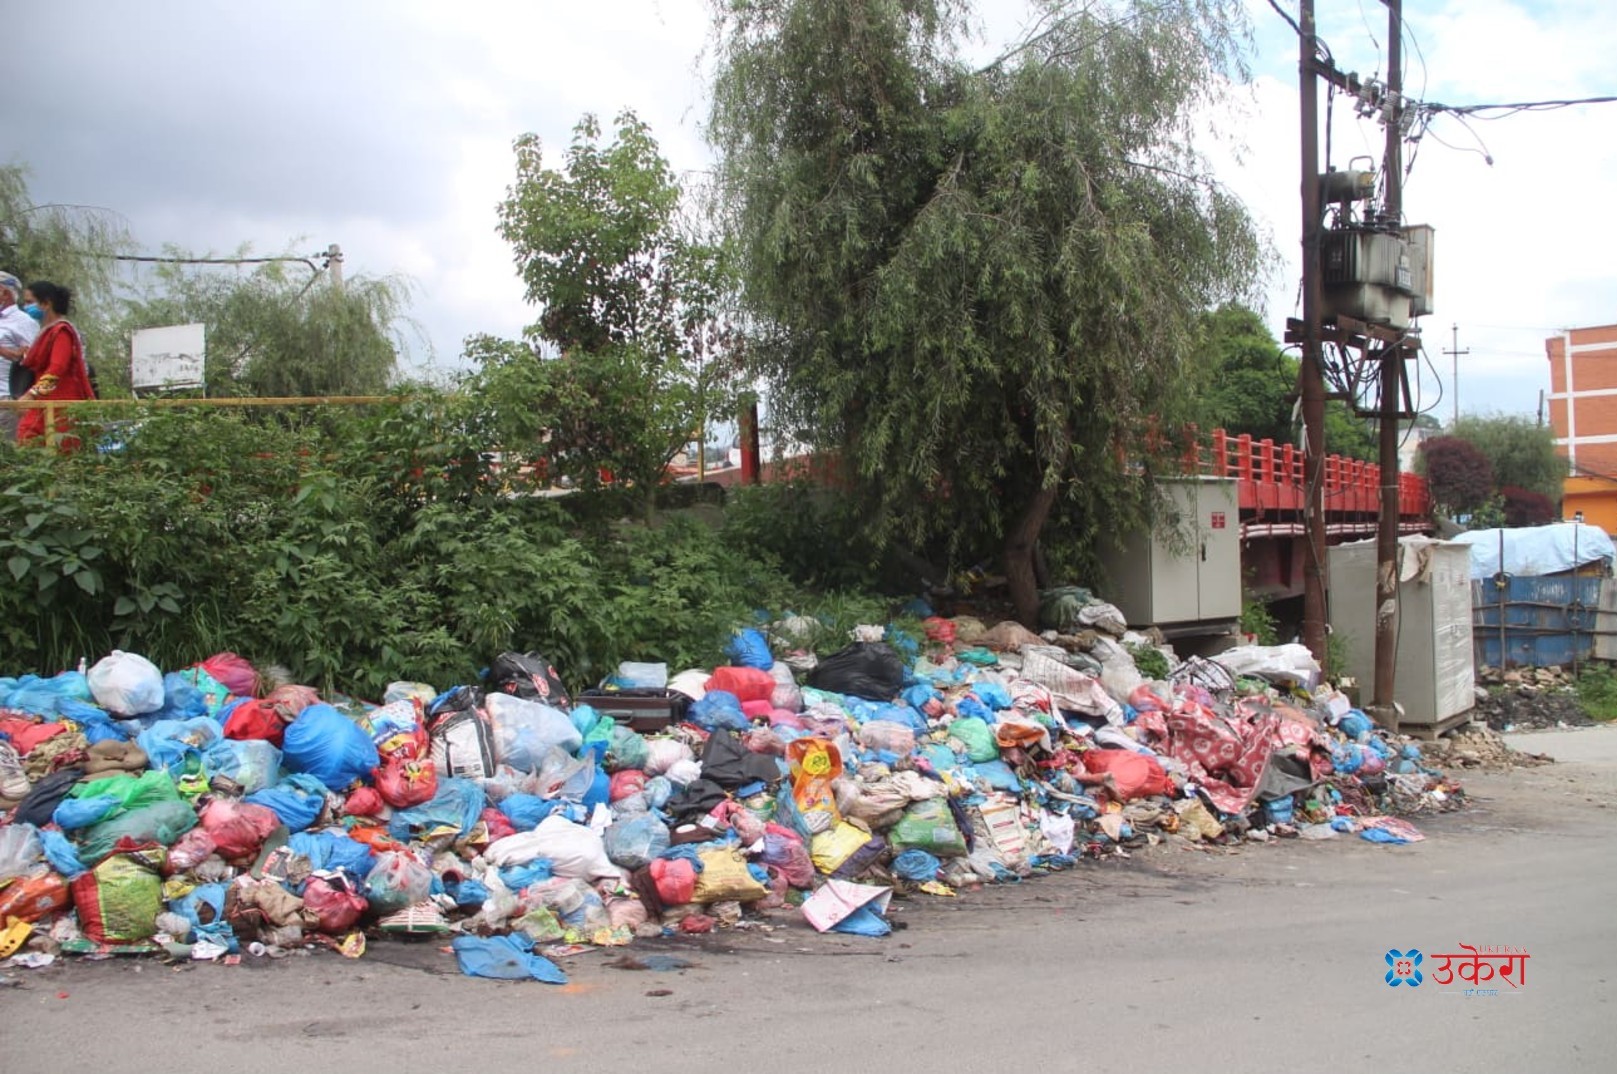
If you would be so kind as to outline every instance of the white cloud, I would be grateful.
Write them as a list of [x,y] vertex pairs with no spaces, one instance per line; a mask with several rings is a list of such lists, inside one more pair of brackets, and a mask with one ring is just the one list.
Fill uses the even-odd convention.
[[[701,170],[710,158],[699,131],[708,103],[700,65],[711,25],[705,0],[593,0],[589,4],[483,0],[448,9],[416,0],[284,0],[220,5],[199,0],[110,5],[64,0],[52,12],[74,33],[38,36],[9,74],[28,124],[0,128],[0,157],[32,163],[36,198],[112,206],[126,214],[141,246],[228,250],[247,240],[261,251],[343,244],[350,272],[409,275],[420,288],[414,309],[442,364],[453,362],[469,332],[517,333],[532,317],[496,226],[495,207],[512,175],[511,139],[530,129],[559,152],[579,114],[632,108],[651,124],[676,170]],[[1617,228],[1605,207],[1617,166],[1617,105],[1472,123],[1496,161],[1491,168],[1469,151],[1474,135],[1451,118],[1438,118],[1419,152],[1406,199],[1407,215],[1437,227],[1437,309],[1426,334],[1447,381],[1448,324],[1461,325],[1465,407],[1531,412],[1547,379],[1542,338],[1560,325],[1617,322]],[[1409,90],[1453,104],[1610,93],[1617,32],[1607,0],[1452,0],[1405,5],[1426,63],[1409,56]],[[1268,229],[1283,260],[1269,289],[1268,317],[1277,330],[1294,306],[1298,220],[1296,38],[1263,0],[1247,0],[1255,32],[1254,84],[1240,90],[1228,122],[1247,153],[1216,152],[1217,177],[1242,194]],[[1367,73],[1385,68],[1385,12],[1375,0],[1321,0],[1320,27],[1343,67]],[[979,6],[985,56],[1027,21],[1027,0],[985,0]],[[1337,108],[1333,158],[1380,151],[1380,131]]]

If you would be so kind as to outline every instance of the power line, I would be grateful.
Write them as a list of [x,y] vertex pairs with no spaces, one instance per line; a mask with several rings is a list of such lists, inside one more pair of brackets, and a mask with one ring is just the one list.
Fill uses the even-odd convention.
[[284,256],[249,258],[209,258],[92,253],[91,256],[123,262],[177,264],[214,265],[232,265],[282,263],[299,263],[307,265],[311,270],[317,272],[322,270],[310,257]]
[[[1453,106],[1435,102],[1421,105],[1423,109],[1435,112],[1446,112],[1457,114],[1472,115],[1480,119],[1497,119],[1521,112],[1545,111],[1590,104],[1617,103],[1617,94],[1570,99],[1562,99],[1496,104],[1480,104]],[[1495,111],[1505,113],[1499,116],[1482,116],[1477,113]]]

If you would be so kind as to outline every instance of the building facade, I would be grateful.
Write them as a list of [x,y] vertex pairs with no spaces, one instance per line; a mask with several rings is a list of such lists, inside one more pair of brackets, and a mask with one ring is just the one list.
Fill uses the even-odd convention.
[[1550,370],[1549,414],[1558,449],[1567,458],[1569,473],[1617,477],[1617,325],[1569,329],[1545,341]]

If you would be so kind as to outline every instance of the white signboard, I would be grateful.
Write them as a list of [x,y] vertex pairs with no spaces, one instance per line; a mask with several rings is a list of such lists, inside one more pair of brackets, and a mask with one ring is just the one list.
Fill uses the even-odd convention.
[[205,324],[192,324],[135,331],[132,336],[131,385],[136,390],[198,388],[204,384]]

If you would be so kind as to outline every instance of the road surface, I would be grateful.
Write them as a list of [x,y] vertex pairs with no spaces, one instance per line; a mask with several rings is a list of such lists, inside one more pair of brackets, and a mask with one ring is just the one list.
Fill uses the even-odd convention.
[[[885,941],[816,935],[797,922],[779,929],[639,944],[631,953],[675,953],[698,964],[676,973],[609,968],[620,952],[593,952],[566,961],[573,982],[563,987],[463,979],[438,944],[377,941],[358,963],[328,955],[170,968],[150,961],[61,964],[39,972],[10,971],[23,985],[0,991],[0,1071],[164,1071],[168,1074],[270,1069],[377,1070],[723,1071],[852,1068],[897,1074],[1012,1070],[1136,1072],[1377,1071],[1612,1071],[1617,1039],[1612,980],[1617,967],[1617,857],[1612,836],[1617,786],[1617,727],[1514,737],[1516,744],[1568,758],[1555,766],[1469,776],[1471,810],[1416,820],[1429,838],[1408,846],[1376,846],[1354,838],[1248,846],[1230,854],[1160,849],[1126,862],[1089,863],[1073,873],[943,900],[906,903],[893,917],[904,927]],[[1415,989],[1384,984],[1388,948],[1454,951],[1459,943],[1521,947],[1529,952],[1525,987],[1493,997],[1464,996],[1431,981]]]

